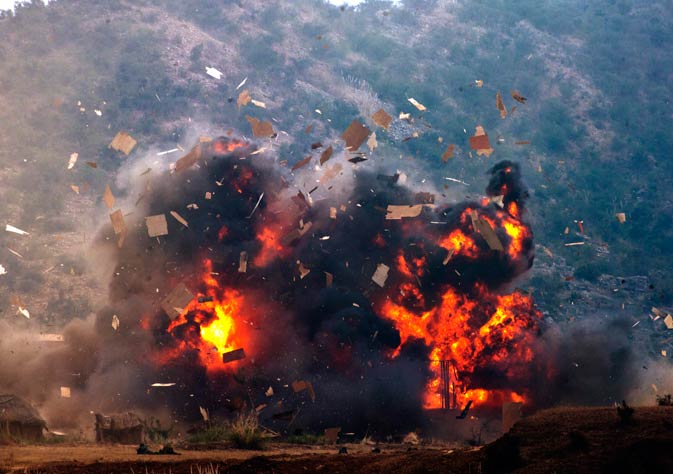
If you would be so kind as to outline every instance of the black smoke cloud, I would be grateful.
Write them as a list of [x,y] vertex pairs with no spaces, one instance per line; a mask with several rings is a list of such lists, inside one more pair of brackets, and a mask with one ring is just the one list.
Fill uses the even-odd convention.
[[[246,156],[251,148],[224,155],[218,152],[229,139],[221,138],[203,152],[203,160],[191,168],[149,180],[141,215],[167,215],[169,236],[150,239],[141,217],[128,216],[128,234],[121,249],[115,248],[110,227],[100,233],[113,253],[116,266],[110,286],[110,306],[98,314],[101,328],[108,326],[112,314],[118,315],[124,329],[117,333],[107,329],[109,341],[127,362],[132,380],[177,382],[173,390],[137,391],[137,383],[119,391],[119,403],[146,407],[159,401],[181,418],[198,419],[200,405],[216,412],[266,404],[262,418],[300,409],[297,420],[317,428],[337,425],[354,429],[392,430],[413,428],[421,423],[423,392],[431,374],[428,370],[429,347],[414,338],[399,348],[399,357],[389,357],[400,345],[400,336],[393,324],[375,311],[405,279],[394,270],[400,254],[410,261],[425,261],[426,268],[416,279],[424,300],[404,302],[412,309],[435,306],[449,285],[470,296],[478,283],[496,291],[530,267],[533,259],[532,232],[525,242],[521,258],[490,250],[483,240],[476,242],[484,256],[475,262],[457,254],[446,265],[447,249],[437,244],[448,231],[458,228],[469,234],[472,230],[462,213],[467,208],[478,209],[483,216],[497,216],[495,204],[465,203],[447,207],[425,206],[419,219],[385,220],[388,204],[432,204],[435,197],[400,185],[396,176],[384,176],[365,171],[357,174],[350,194],[339,203],[329,198],[312,200],[311,196],[294,188],[290,177],[273,167],[263,155]],[[212,262],[212,271],[221,287],[236,289],[246,300],[245,322],[255,328],[246,348],[247,357],[234,373],[208,374],[193,349],[182,349],[177,357],[157,363],[151,352],[165,353],[176,349],[185,333],[199,333],[193,315],[187,315],[188,323],[168,334],[169,319],[160,307],[161,299],[182,281],[196,294],[203,291],[200,275],[206,270],[205,260]],[[492,168],[490,189],[502,191],[507,202],[517,202],[522,211],[526,194],[517,165],[506,161]],[[264,251],[258,234],[270,228],[281,247],[266,255],[262,266],[254,264]],[[315,388],[315,402],[310,401],[306,392],[294,393],[290,387],[293,380],[309,380]],[[392,268],[384,289],[372,282],[372,276],[381,262]],[[241,250],[249,254],[247,273],[237,272]],[[168,215],[175,210],[190,223],[187,228]],[[336,219],[330,218],[330,208],[343,206]],[[500,229],[495,229],[506,246],[510,238]],[[272,386],[275,396],[267,398],[263,393]],[[326,286],[326,272],[332,276],[334,285]],[[299,237],[297,230],[309,225],[309,231]],[[298,265],[310,273],[301,278]],[[404,416],[390,418],[391,409]]]

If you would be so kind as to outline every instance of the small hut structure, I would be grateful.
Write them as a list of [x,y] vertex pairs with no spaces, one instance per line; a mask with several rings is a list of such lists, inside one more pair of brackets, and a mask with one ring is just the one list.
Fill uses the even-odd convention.
[[131,412],[118,414],[106,415],[98,413],[95,414],[96,423],[95,427],[96,433],[96,441],[99,443],[108,443],[131,444],[137,445],[145,442],[145,425],[139,416]]
[[28,402],[14,395],[8,394],[0,394],[0,436],[5,436],[18,439],[24,441],[38,441],[44,438],[43,430],[46,429],[46,422],[40,416],[36,409],[31,406]]

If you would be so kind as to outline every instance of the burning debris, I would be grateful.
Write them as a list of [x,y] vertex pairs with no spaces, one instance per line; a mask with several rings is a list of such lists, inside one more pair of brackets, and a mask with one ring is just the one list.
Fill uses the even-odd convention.
[[[429,193],[414,193],[396,179],[389,182],[367,172],[358,173],[348,206],[325,199],[314,201],[292,189],[280,171],[272,167],[247,144],[227,137],[199,144],[199,151],[179,173],[155,179],[144,210],[123,227],[126,245],[115,249],[117,266],[110,288],[111,305],[103,312],[108,328],[112,313],[125,322],[124,331],[139,331],[150,350],[136,370],[145,378],[176,380],[176,390],[165,394],[167,403],[184,416],[199,419],[199,407],[242,409],[268,404],[265,417],[287,412],[323,428],[346,424],[355,427],[370,425],[383,429],[408,428],[418,421],[423,408],[481,406],[528,400],[526,367],[533,357],[531,345],[539,316],[529,295],[503,292],[509,282],[532,266],[533,257],[532,230],[521,220],[527,195],[516,164],[504,161],[491,168],[487,196],[501,196],[502,208],[489,200],[443,206]],[[191,203],[188,227],[172,213]],[[396,406],[401,417],[390,421],[384,407]],[[357,142],[363,142],[369,132],[360,126]],[[168,294],[159,305],[154,294]]]

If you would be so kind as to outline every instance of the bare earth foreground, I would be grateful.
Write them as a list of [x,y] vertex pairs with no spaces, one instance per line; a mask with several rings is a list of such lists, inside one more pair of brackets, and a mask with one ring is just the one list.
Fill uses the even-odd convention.
[[150,473],[289,473],[312,472],[339,473],[492,473],[506,472],[529,473],[673,473],[673,407],[637,407],[631,421],[620,420],[615,409],[611,408],[559,408],[542,411],[518,423],[510,432],[493,443],[478,449],[472,448],[451,449],[431,447],[398,445],[381,445],[381,453],[371,453],[371,446],[347,444],[348,454],[338,454],[335,446],[296,446],[270,443],[264,451],[244,451],[228,449],[200,450],[178,450],[180,456],[139,456],[133,446],[0,446],[0,472],[45,473],[117,473],[121,474]]

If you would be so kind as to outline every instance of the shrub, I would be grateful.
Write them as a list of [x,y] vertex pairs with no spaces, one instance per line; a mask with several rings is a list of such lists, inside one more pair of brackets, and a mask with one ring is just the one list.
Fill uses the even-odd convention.
[[673,395],[671,394],[667,394],[660,396],[656,395],[656,401],[658,406],[673,406]]
[[623,400],[621,404],[616,405],[617,414],[622,424],[628,424],[632,422],[633,416],[635,410],[631,407]]
[[260,432],[257,416],[255,412],[251,411],[246,413],[240,413],[233,422],[229,423],[229,431],[228,438],[235,447],[242,449],[261,449],[263,440],[261,430]]

